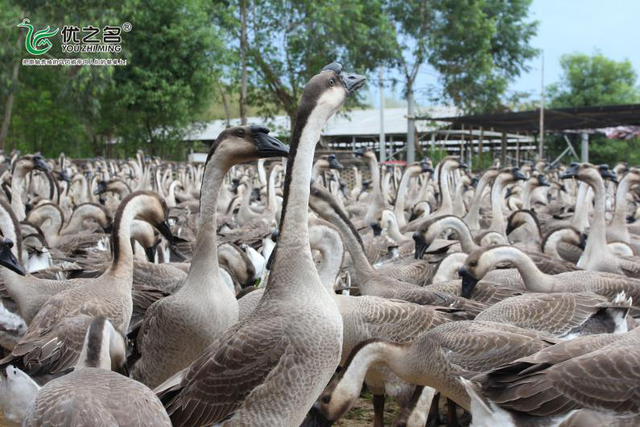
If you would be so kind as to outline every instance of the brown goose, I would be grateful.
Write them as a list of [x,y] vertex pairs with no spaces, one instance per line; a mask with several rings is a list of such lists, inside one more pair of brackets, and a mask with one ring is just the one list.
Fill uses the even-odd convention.
[[[640,327],[623,335],[583,337],[573,342],[560,344],[559,350],[552,347],[532,356],[513,362],[476,378],[472,382],[462,379],[471,398],[471,410],[475,425],[483,426],[558,425],[563,422],[567,425],[625,425],[625,420],[638,420],[640,416],[640,393],[637,386],[640,382],[640,374],[637,369],[640,359]],[[604,419],[606,424],[596,424]],[[573,417],[574,424],[568,424]]]
[[359,288],[362,295],[368,295],[398,299],[425,305],[435,305],[443,307],[451,307],[463,309],[472,316],[484,308],[482,304],[458,297],[432,292],[427,289],[391,278],[375,270],[365,256],[360,236],[351,223],[342,209],[338,206],[333,197],[327,190],[312,184],[310,204],[313,210],[324,219],[336,227],[340,232],[346,247],[350,254],[354,267],[354,275],[352,275],[354,282]]
[[363,378],[370,366],[377,363],[383,363],[401,378],[408,382],[433,387],[465,409],[470,409],[469,398],[458,376],[472,372],[482,372],[544,349],[555,342],[535,332],[524,329],[492,322],[468,321],[446,323],[431,330],[412,342],[403,344],[396,344],[379,340],[366,340],[353,349],[343,370],[331,381],[314,406],[315,417],[327,420],[335,419],[347,409],[360,394]]
[[124,362],[125,344],[124,339],[105,317],[97,317],[92,320],[87,332],[81,355],[72,372],[48,383],[38,391],[25,414],[24,427],[32,427],[58,425],[113,425],[137,427],[171,427],[171,422],[161,403],[151,390],[137,382],[111,370],[114,363]]
[[105,316],[121,334],[127,333],[132,311],[131,291],[132,287],[133,255],[130,240],[131,222],[137,217],[156,225],[158,229],[171,235],[165,222],[168,210],[164,202],[157,194],[150,192],[134,192],[124,199],[116,214],[112,235],[114,256],[111,267],[101,276],[95,279],[78,280],[74,286],[50,298],[42,307],[29,325],[28,331],[9,356],[0,363],[19,364],[29,374],[56,374],[74,365],[81,351],[84,335],[93,316]]
[[268,135],[268,129],[254,126],[230,128],[221,133],[211,147],[205,169],[200,200],[199,230],[194,255],[186,281],[176,293],[153,304],[148,310],[138,336],[136,345],[141,356],[132,369],[132,377],[150,387],[155,387],[174,374],[189,365],[217,338],[238,320],[238,307],[234,292],[225,285],[219,272],[216,216],[217,198],[224,176],[233,165],[263,157],[284,156],[289,150],[278,140]]
[[493,246],[486,248],[481,248],[471,253],[467,258],[464,265],[460,270],[460,274],[463,279],[462,284],[462,295],[468,295],[478,281],[499,264],[510,263],[515,266],[522,278],[526,287],[529,291],[545,293],[580,292],[591,292],[612,299],[616,298],[622,292],[633,300],[633,307],[639,307],[638,299],[640,298],[640,281],[614,274],[580,270],[552,275],[546,274],[539,270],[528,255],[517,248],[510,246]]
[[334,302],[321,283],[310,252],[307,219],[309,188],[314,152],[322,127],[341,106],[349,93],[361,87],[364,82],[364,77],[342,72],[340,64],[331,64],[307,83],[298,109],[288,162],[279,239],[265,292],[256,310],[247,318],[228,330],[185,370],[168,380],[156,390],[171,417],[174,426],[198,426],[224,422],[224,426],[245,425],[299,425],[339,363],[342,343],[342,319]]

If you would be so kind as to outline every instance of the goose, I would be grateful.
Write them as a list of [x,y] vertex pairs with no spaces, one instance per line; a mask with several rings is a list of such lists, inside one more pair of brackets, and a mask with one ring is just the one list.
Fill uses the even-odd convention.
[[562,256],[566,253],[562,251],[559,243],[574,246],[580,250],[584,250],[586,243],[586,235],[575,228],[571,226],[559,226],[552,229],[546,234],[541,242],[540,247],[541,252],[551,256],[557,259],[564,259],[572,263],[572,261],[566,259]]
[[405,169],[396,195],[396,200],[393,213],[394,213],[397,221],[397,225],[400,230],[407,225],[407,220],[405,214],[406,198],[410,183],[412,179],[423,173],[433,172],[433,168],[429,164],[426,159],[422,159],[420,162],[412,164]]
[[36,170],[46,172],[49,170],[49,166],[45,162],[41,155],[28,155],[21,158],[13,164],[12,168],[11,195],[11,207],[19,221],[26,219],[25,205],[27,200],[24,199],[24,190],[27,176],[32,170]]
[[635,425],[640,417],[640,399],[637,390],[640,377],[636,368],[640,360],[640,328],[627,333],[613,336],[589,336],[553,346],[538,353],[504,365],[471,380],[461,379],[471,398],[471,409],[474,426],[567,425]]
[[243,425],[300,425],[309,409],[330,379],[340,360],[343,322],[336,305],[321,283],[310,253],[307,218],[310,179],[315,147],[324,124],[336,113],[348,95],[364,84],[364,77],[343,72],[341,65],[334,63],[327,66],[306,84],[298,109],[287,166],[282,214],[278,244],[273,255],[274,260],[264,294],[257,307],[249,317],[229,329],[186,369],[173,376],[155,390],[167,409],[174,426],[193,426],[224,422],[224,426]]
[[[452,172],[458,169],[467,169],[468,167],[461,159],[455,156],[447,156],[437,166],[436,174],[438,177],[439,192],[441,198],[441,202],[439,207],[427,217],[427,219],[438,216],[453,214],[453,203],[451,197],[452,192],[450,190],[449,177]],[[416,231],[422,224],[425,220],[416,221],[414,220],[405,227],[405,231]]]
[[640,254],[640,242],[630,234],[627,225],[628,201],[629,193],[632,187],[640,184],[640,168],[631,168],[620,182],[616,192],[616,199],[614,215],[611,221],[607,226],[607,241],[612,242],[624,242],[632,245],[635,254]]
[[238,307],[234,292],[223,283],[218,262],[216,213],[218,193],[224,177],[233,164],[254,160],[260,157],[273,157],[286,155],[289,149],[278,140],[268,134],[269,130],[261,126],[230,128],[223,131],[212,145],[205,168],[200,200],[201,204],[196,247],[187,278],[181,288],[174,294],[155,303],[148,309],[136,343],[141,357],[132,368],[132,377],[152,388],[156,387],[168,378],[188,366],[217,338],[238,320]]
[[617,257],[608,250],[606,236],[605,209],[605,191],[603,177],[615,180],[615,174],[605,165],[597,166],[587,163],[575,164],[563,174],[561,178],[575,178],[584,182],[593,188],[595,195],[594,217],[588,240],[582,257],[578,263],[579,266],[587,270],[614,273],[635,278],[640,278],[640,263]]
[[320,156],[316,161],[313,166],[312,174],[312,178],[315,182],[324,172],[331,169],[338,170],[342,170],[343,166],[336,158],[335,154],[329,154],[331,155]]
[[[458,237],[462,251],[469,254],[483,247],[475,242],[468,227],[460,218],[452,215],[448,215],[433,218],[427,221],[414,233],[413,238],[415,242],[415,254],[416,258],[421,258],[424,254],[434,243],[439,235],[445,231],[450,229],[455,231]],[[540,253],[535,251],[527,251],[527,253],[535,263],[537,267],[547,274],[556,274],[569,271],[575,271],[580,269],[571,263],[562,261]],[[508,242],[504,241],[497,244],[505,244]],[[495,274],[490,277],[495,280]]]
[[333,225],[339,230],[353,263],[354,268],[353,281],[359,288],[362,295],[371,295],[386,298],[393,298],[425,305],[435,305],[445,307],[453,307],[465,310],[470,315],[477,314],[477,310],[483,310],[482,304],[461,298],[429,291],[428,289],[397,280],[375,270],[365,256],[360,235],[346,216],[345,212],[341,210],[330,193],[321,187],[313,185],[311,193],[310,206],[319,216]]
[[506,227],[505,220],[503,214],[504,204],[502,196],[504,190],[508,184],[521,180],[526,180],[526,177],[520,172],[518,168],[503,168],[496,178],[491,189],[492,218],[489,230],[501,233],[505,233]]
[[630,302],[624,300],[624,295],[619,295],[611,304],[607,298],[591,293],[580,293],[526,294],[505,299],[495,304],[476,316],[476,320],[492,321],[534,330],[568,340],[581,335],[607,333],[624,333],[628,329],[626,318],[629,308]]
[[356,155],[362,157],[367,162],[371,175],[371,179],[372,191],[368,201],[367,199],[368,206],[363,221],[364,225],[368,226],[378,221],[381,210],[388,207],[388,203],[384,199],[384,195],[381,187],[380,168],[375,154],[371,149],[368,148],[356,151]]
[[459,378],[461,374],[467,375],[471,372],[483,372],[524,356],[537,352],[553,344],[554,340],[529,330],[493,322],[467,321],[457,321],[443,324],[430,330],[411,342],[398,344],[376,339],[363,341],[353,349],[343,370],[331,381],[315,404],[313,410],[314,417],[320,420],[335,420],[348,409],[359,395],[366,372],[373,364],[382,363],[401,378],[410,383],[429,386],[434,388],[462,407],[468,410],[470,406],[469,397]]
[[474,197],[470,205],[467,214],[462,218],[472,232],[477,232],[481,229],[480,220],[481,216],[480,211],[482,200],[485,192],[484,190],[491,187],[493,182],[500,172],[500,170],[492,167],[488,169],[483,173],[478,182]]
[[133,192],[124,199],[116,214],[112,234],[113,261],[111,267],[102,275],[95,279],[76,279],[75,285],[49,298],[30,323],[26,334],[15,347],[11,354],[0,362],[2,364],[19,364],[29,375],[42,374],[56,374],[74,365],[80,353],[85,332],[92,316],[105,316],[121,334],[126,334],[132,314],[132,283],[133,255],[130,240],[131,222],[137,217],[152,223],[169,238],[171,237],[166,221],[168,210],[163,200],[154,192]]
[[516,268],[521,276],[528,291],[544,293],[591,292],[612,299],[616,298],[621,291],[633,301],[633,306],[637,307],[640,296],[640,281],[614,274],[582,270],[551,275],[544,273],[538,269],[529,256],[519,249],[512,246],[490,246],[492,247],[478,249],[469,255],[459,273],[462,278],[462,296],[468,295],[478,280],[483,278],[488,272],[499,264],[509,262]]
[[97,317],[92,319],[87,332],[81,354],[72,372],[48,383],[39,389],[27,409],[23,425],[29,427],[56,425],[94,425],[145,426],[170,427],[171,422],[161,403],[151,390],[140,383],[111,370],[115,362],[124,362],[125,344],[124,339],[109,321],[103,317]]

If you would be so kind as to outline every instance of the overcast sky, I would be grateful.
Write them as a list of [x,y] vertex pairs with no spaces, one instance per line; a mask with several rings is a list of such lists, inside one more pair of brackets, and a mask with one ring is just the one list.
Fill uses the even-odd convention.
[[[561,73],[559,61],[562,54],[578,52],[590,54],[599,51],[606,56],[619,61],[629,59],[638,73],[640,73],[640,0],[533,0],[529,17],[539,21],[538,33],[532,41],[531,45],[544,51],[545,73],[545,85],[558,81]],[[540,90],[540,56],[529,63],[531,70],[521,76],[511,84],[509,90],[533,93],[538,99]],[[425,89],[430,85],[436,84],[437,78],[434,71],[425,66],[418,79],[416,87],[418,91],[416,98],[420,104],[429,104]],[[372,88],[371,95],[377,106],[379,97],[378,91]],[[391,91],[387,88],[387,94],[391,95]]]

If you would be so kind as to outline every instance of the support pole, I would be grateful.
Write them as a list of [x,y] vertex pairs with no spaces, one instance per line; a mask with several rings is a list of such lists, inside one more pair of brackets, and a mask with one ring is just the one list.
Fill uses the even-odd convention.
[[407,164],[411,164],[415,162],[415,120],[414,103],[413,90],[410,86],[407,91],[408,114],[407,121],[408,119],[407,133],[406,158]]
[[379,83],[380,105],[380,123],[379,146],[379,156],[380,162],[386,161],[386,144],[385,140],[384,117],[384,95],[383,72],[383,67],[379,67]]
[[506,167],[506,161],[507,141],[507,136],[506,132],[502,131],[501,148],[501,163],[500,167],[502,168]]
[[581,136],[581,162],[585,162],[583,163],[589,162],[589,134],[587,133],[582,133]]
[[544,78],[544,52],[542,52],[541,77],[541,90],[540,113],[540,118],[539,141],[539,161],[543,161],[544,149],[544,117],[545,101]]

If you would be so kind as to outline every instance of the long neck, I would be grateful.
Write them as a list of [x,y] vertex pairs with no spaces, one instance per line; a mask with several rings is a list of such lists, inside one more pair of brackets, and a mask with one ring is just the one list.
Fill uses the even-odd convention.
[[[400,231],[400,229],[396,215],[391,215],[388,220],[386,233],[389,237],[399,244],[403,241],[406,240]],[[401,215],[404,215],[403,211]]]
[[336,214],[332,214],[325,217],[325,219],[338,228],[346,248],[350,255],[355,268],[356,273],[354,279],[358,283],[362,283],[369,277],[375,274],[375,270],[367,258],[365,254],[361,239],[357,239],[355,228],[347,223],[348,219],[344,219],[340,216]]
[[17,167],[16,172],[12,178],[11,192],[12,194],[11,207],[17,218],[19,222],[26,218],[25,207],[23,199],[23,190],[25,183],[25,173],[23,168]]
[[365,216],[365,222],[368,226],[376,217],[377,212],[385,206],[382,190],[381,191],[380,172],[378,162],[374,155],[368,158],[368,163],[371,173],[372,178],[371,183],[372,188],[369,208]]
[[627,243],[630,241],[627,229],[626,220],[627,206],[628,208],[627,196],[631,186],[631,174],[628,174],[619,184],[616,192],[614,216],[610,224],[610,227],[614,227],[618,232],[624,233],[625,240]]
[[583,260],[588,260],[598,256],[598,254],[602,255],[602,252],[607,250],[605,213],[606,197],[604,183],[602,179],[598,177],[594,182],[590,184],[593,189],[595,194],[594,199],[594,214],[584,254]]
[[562,240],[564,230],[557,230],[548,236],[542,243],[541,251],[546,254],[550,255],[557,259],[562,259],[557,250],[558,243]]
[[450,167],[446,164],[441,167],[439,177],[440,195],[441,199],[441,203],[438,209],[438,214],[452,214],[452,202],[449,183],[449,177]]
[[577,229],[582,232],[587,228],[588,224],[588,217],[590,209],[590,203],[588,203],[588,194],[591,188],[589,185],[584,182],[580,182],[575,208],[574,215],[571,221],[571,225]]
[[439,263],[437,270],[432,280],[432,283],[437,283],[451,280],[455,280],[458,276],[458,272],[460,268],[464,263],[467,256],[466,253],[455,253],[448,256]]
[[394,210],[398,225],[401,228],[406,226],[407,222],[405,216],[405,202],[409,185],[412,178],[419,174],[421,171],[421,166],[412,165],[407,168],[403,176],[398,189]]
[[459,218],[452,216],[448,216],[434,223],[435,226],[437,224],[441,232],[450,229],[456,230],[463,252],[467,253],[467,254],[479,248],[479,246],[474,242],[469,229],[465,223]]
[[[294,136],[299,135],[299,141],[293,141],[293,145],[297,142],[297,146],[291,149],[287,166],[287,176],[285,182],[285,198],[282,211],[279,241],[275,251],[273,265],[265,291],[265,295],[276,295],[290,299],[292,290],[301,291],[309,295],[317,294],[318,291],[325,292],[322,286],[311,255],[309,240],[308,217],[308,207],[311,175],[315,146],[319,139],[322,128],[328,118],[315,117],[322,112],[315,108],[305,122],[299,115],[296,121],[296,127],[304,125],[304,129],[294,129]],[[295,283],[291,283],[291,278],[295,278]]]
[[185,288],[189,290],[184,292],[205,292],[209,293],[230,292],[229,288],[224,284],[220,272],[218,257],[217,230],[216,212],[219,193],[225,176],[230,166],[226,158],[215,153],[207,164],[201,188],[200,203],[200,211],[198,223],[198,231],[195,250]]
[[323,227],[321,234],[318,239],[312,239],[311,244],[312,249],[318,250],[322,257],[321,263],[318,267],[318,272],[321,282],[330,293],[333,294],[334,286],[342,264],[344,250],[340,236],[338,232]]
[[506,184],[506,180],[500,177],[498,177],[495,181],[492,187],[491,197],[492,211],[493,216],[490,228],[490,230],[498,232],[504,234],[506,229],[505,222],[503,214],[503,204],[502,193]]
[[464,219],[467,224],[472,231],[476,231],[480,229],[479,220],[479,215],[481,204],[482,198],[485,190],[495,177],[493,174],[486,173],[481,177],[477,186],[473,201],[470,206],[467,214]]
[[540,271],[531,258],[521,251],[513,247],[504,246],[492,250],[491,265],[493,269],[498,263],[508,262],[512,263],[518,270],[528,290],[535,292],[550,292],[553,288],[553,281],[552,277]]
[[[131,244],[131,226],[138,212],[142,210],[142,204],[145,203],[144,197],[133,197],[127,204],[122,211],[120,216],[115,218],[112,236],[113,251],[114,255],[111,267],[104,273],[120,277],[127,278],[131,278],[133,273],[133,250]],[[127,281],[117,281],[114,283],[123,283]],[[131,290],[130,282],[127,289]]]
[[277,210],[277,204],[275,190],[275,184],[276,178],[281,168],[279,165],[274,164],[270,172],[268,186],[268,208],[274,215]]
[[522,199],[523,205],[523,209],[530,209],[530,206],[531,194],[533,190],[533,184],[532,180],[535,178],[530,178],[526,183],[524,189],[524,193]]

